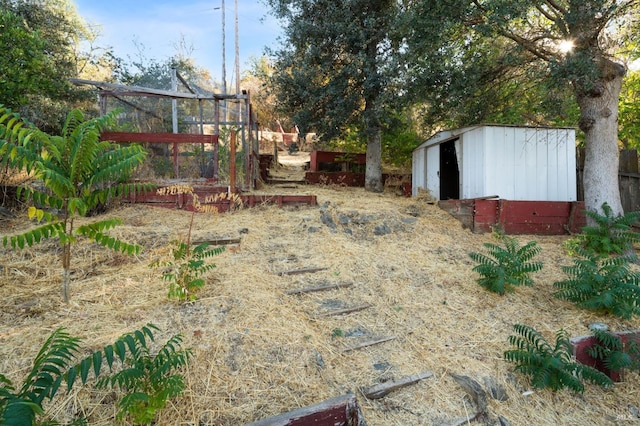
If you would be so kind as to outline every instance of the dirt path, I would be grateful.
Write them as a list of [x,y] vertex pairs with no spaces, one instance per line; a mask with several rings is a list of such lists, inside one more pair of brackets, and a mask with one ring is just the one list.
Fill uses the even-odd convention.
[[310,153],[306,152],[298,152],[291,154],[285,151],[278,151],[278,165],[274,168],[270,169],[271,178],[279,180],[304,181],[305,171],[307,170],[310,159]]

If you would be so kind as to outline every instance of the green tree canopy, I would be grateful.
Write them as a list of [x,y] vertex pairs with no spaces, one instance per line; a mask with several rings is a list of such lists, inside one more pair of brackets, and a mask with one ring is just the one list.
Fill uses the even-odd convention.
[[42,78],[46,75],[47,59],[44,53],[44,46],[45,42],[40,35],[29,30],[21,18],[10,10],[2,9],[0,13],[0,44],[3,48],[0,57],[0,99],[8,105],[15,107],[25,104],[27,100],[27,94],[36,92],[46,87],[46,79]]
[[79,44],[90,34],[84,22],[77,13],[74,4],[68,0],[0,0],[0,24],[3,28],[0,32],[0,79],[4,84],[0,85],[0,102],[17,110],[45,131],[59,131],[66,116],[66,112],[83,100],[88,99],[87,91],[79,89],[71,85],[68,79],[77,75],[77,53]]
[[619,124],[620,126],[619,137],[624,147],[629,149],[633,148],[640,149],[640,71],[635,70],[629,72],[624,82],[621,95],[620,106],[619,105],[620,113]]

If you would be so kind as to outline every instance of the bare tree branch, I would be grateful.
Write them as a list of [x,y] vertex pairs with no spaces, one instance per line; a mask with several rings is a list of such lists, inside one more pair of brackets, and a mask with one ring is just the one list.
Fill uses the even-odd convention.
[[545,3],[557,11],[562,15],[566,15],[568,11],[554,0],[546,0]]
[[[498,33],[503,36],[513,41],[519,45],[527,51],[535,56],[540,59],[546,61],[550,61],[554,55],[550,52],[537,46],[535,42],[508,31],[502,29],[498,29]],[[540,37],[541,40],[544,37]]]

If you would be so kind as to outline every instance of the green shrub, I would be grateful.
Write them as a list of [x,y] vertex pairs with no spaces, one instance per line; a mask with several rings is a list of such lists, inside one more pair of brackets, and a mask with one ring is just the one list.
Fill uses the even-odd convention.
[[[173,241],[170,249],[169,259],[161,259],[151,262],[150,267],[163,269],[162,276],[163,280],[169,282],[169,288],[168,297],[184,301],[191,301],[196,299],[196,291],[204,286],[205,281],[202,277],[205,273],[215,268],[215,264],[207,264],[206,259],[220,254],[225,250],[224,246],[211,248],[209,243],[205,242],[194,247],[191,243],[191,233],[196,212],[218,214],[217,209],[214,204],[202,204],[192,186],[178,184],[158,189],[158,194],[187,194],[191,196],[193,208],[186,236],[186,241],[178,240]],[[205,198],[205,203],[214,203],[228,200],[230,211],[242,207],[242,198],[236,194],[220,193]]]
[[530,286],[534,284],[530,274],[541,270],[543,266],[542,262],[532,262],[533,257],[541,251],[534,240],[519,248],[518,239],[503,236],[499,238],[504,242],[504,248],[498,245],[490,243],[485,243],[488,253],[484,254],[473,252],[469,253],[470,258],[479,264],[472,269],[481,275],[477,282],[483,287],[490,291],[501,294],[513,291],[515,286],[525,285]]
[[191,355],[190,349],[179,350],[182,338],[179,334],[170,338],[153,356],[147,346],[138,346],[131,350],[131,354],[126,361],[126,368],[108,377],[99,378],[97,388],[116,387],[126,393],[118,402],[119,411],[117,418],[121,420],[128,415],[132,417],[134,424],[149,424],[154,420],[156,413],[164,407],[168,399],[178,396],[184,391],[185,386],[183,376],[174,371],[186,365]]
[[[34,360],[33,366],[18,391],[5,375],[0,374],[0,424],[7,426],[21,426],[34,424],[37,418],[45,414],[43,406],[44,401],[53,399],[63,382],[66,382],[66,390],[70,391],[79,378],[83,385],[87,383],[91,372],[97,378],[102,372],[105,361],[111,371],[117,358],[125,367],[129,362],[127,352],[136,359],[140,353],[148,353],[147,339],[153,340],[153,330],[159,330],[154,325],[150,324],[134,332],[123,336],[114,343],[77,362],[77,356],[80,352],[80,339],[69,335],[63,328],[56,329],[45,342]],[[130,370],[124,368],[125,375]]]
[[591,367],[572,361],[572,348],[567,333],[563,330],[559,330],[556,334],[556,340],[554,346],[547,342],[543,336],[535,329],[526,325],[516,324],[512,327],[517,334],[509,336],[509,343],[516,348],[504,352],[505,360],[516,363],[515,370],[531,378],[531,385],[536,388],[549,388],[555,391],[566,388],[578,393],[584,393],[583,380],[605,387],[612,385],[611,379],[603,373]]
[[622,254],[627,252],[633,248],[633,244],[640,242],[640,234],[633,231],[632,225],[640,220],[640,211],[636,212],[631,212],[621,216],[614,216],[611,208],[606,202],[602,205],[603,215],[596,212],[586,211],[585,214],[596,223],[591,226],[585,226],[580,237],[583,248],[598,254]]
[[597,254],[577,246],[576,250],[581,257],[574,260],[574,266],[562,266],[563,271],[571,278],[553,284],[558,290],[553,294],[558,298],[570,301],[583,308],[617,316],[627,319],[640,314],[640,274],[630,270],[629,264],[633,257],[627,256],[609,257],[601,254]]
[[203,243],[193,247],[191,244],[176,240],[172,244],[170,250],[172,259],[168,260],[161,260],[151,264],[152,267],[163,267],[162,276],[163,280],[169,282],[169,287],[168,298],[183,301],[191,301],[196,299],[196,291],[204,286],[205,280],[201,277],[206,273],[217,266],[212,263],[207,264],[206,259],[220,254],[224,251],[224,247],[218,247],[210,248],[209,243]]

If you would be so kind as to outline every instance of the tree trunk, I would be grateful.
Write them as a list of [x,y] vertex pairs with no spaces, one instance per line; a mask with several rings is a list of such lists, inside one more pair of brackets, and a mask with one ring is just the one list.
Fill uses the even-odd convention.
[[623,66],[609,60],[603,59],[600,69],[602,73],[600,79],[587,89],[577,87],[576,93],[581,115],[579,124],[580,128],[585,134],[584,195],[586,209],[595,212],[602,214],[602,204],[606,202],[616,216],[624,214],[620,196],[618,175],[619,163],[618,130],[618,101],[625,70]]
[[375,24],[371,20],[366,26],[366,53],[363,68],[365,79],[363,83],[363,96],[365,104],[363,115],[367,144],[365,178],[365,190],[372,192],[383,192],[382,171],[382,134],[381,117],[383,113],[382,102],[382,95],[384,91],[383,79],[380,74],[381,64],[379,56],[380,43],[386,38],[387,18],[387,12],[392,2],[388,0],[379,0],[361,3],[367,5],[368,11],[375,19]]
[[69,241],[63,244],[62,262],[63,264],[63,271],[62,294],[65,304],[68,304],[70,299],[69,285],[70,281],[70,251],[71,247]]
[[383,192],[381,157],[381,146],[382,148],[381,138],[382,132],[380,126],[375,126],[377,127],[368,129],[367,147],[366,156],[365,183],[365,190],[373,192]]

